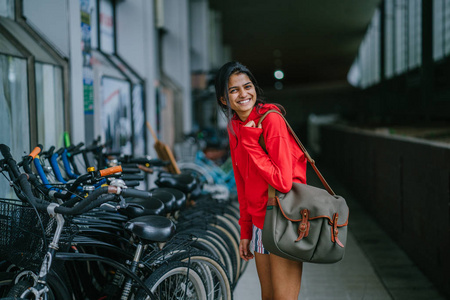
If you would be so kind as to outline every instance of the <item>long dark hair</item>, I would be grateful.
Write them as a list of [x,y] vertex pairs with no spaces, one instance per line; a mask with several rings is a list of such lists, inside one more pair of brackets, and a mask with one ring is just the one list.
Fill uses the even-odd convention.
[[[259,115],[259,109],[266,103],[263,97],[262,98],[263,92],[259,86],[255,78],[248,68],[240,63],[235,61],[230,61],[232,62],[225,63],[219,70],[216,76],[215,81],[215,85],[216,99],[219,107],[222,111],[227,119],[227,124],[228,128],[233,136],[237,139],[237,137],[232,126],[231,125],[231,121],[235,113],[231,108],[229,99],[228,94],[228,89],[229,79],[231,75],[240,74],[246,74],[249,78],[254,86],[256,91],[256,101],[255,105],[257,109],[256,111]],[[283,115],[285,114],[285,109],[281,105],[274,103],[278,108]],[[221,100],[223,97],[226,101],[227,105],[224,105]]]
[[[232,75],[239,74],[246,74],[249,78],[254,86],[256,91],[256,95],[257,99],[255,105],[260,105],[265,103],[265,102],[262,96],[263,92],[257,83],[255,78],[248,68],[240,63],[235,61],[230,61],[232,62],[225,63],[219,70],[216,76],[215,81],[215,85],[216,99],[220,109],[222,110],[228,121],[228,125],[235,113],[230,107],[230,104],[228,94],[228,89],[229,79]],[[227,105],[224,105],[221,100],[222,98],[226,100]]]

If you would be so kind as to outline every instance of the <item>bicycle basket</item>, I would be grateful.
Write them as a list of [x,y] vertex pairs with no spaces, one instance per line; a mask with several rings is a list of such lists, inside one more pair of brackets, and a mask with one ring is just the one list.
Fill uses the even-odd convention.
[[0,258],[20,267],[27,268],[34,268],[40,266],[47,249],[47,245],[46,236],[53,232],[54,219],[50,218],[48,215],[39,213],[35,210],[19,200],[11,199],[0,199]]

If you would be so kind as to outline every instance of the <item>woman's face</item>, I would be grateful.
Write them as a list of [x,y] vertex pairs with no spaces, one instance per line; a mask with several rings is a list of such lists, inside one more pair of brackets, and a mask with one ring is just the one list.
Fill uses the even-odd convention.
[[[256,102],[256,98],[257,96],[256,92],[255,87],[249,78],[245,73],[238,73],[230,76],[228,84],[228,95],[230,104],[230,108],[237,114],[242,121],[245,121],[250,114]],[[227,105],[225,98],[221,100],[224,105]]]

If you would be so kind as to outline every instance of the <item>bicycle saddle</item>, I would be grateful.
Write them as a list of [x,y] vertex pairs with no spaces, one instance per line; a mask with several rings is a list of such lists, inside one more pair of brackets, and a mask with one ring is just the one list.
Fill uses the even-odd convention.
[[166,191],[161,191],[153,190],[155,191],[150,191],[151,196],[156,198],[163,202],[163,203],[165,207],[165,212],[168,213],[174,210],[175,210],[176,203],[176,199],[174,195]]
[[194,177],[188,174],[173,174],[163,172],[159,174],[158,179],[154,183],[159,187],[165,187],[178,189],[185,193],[188,193],[195,189],[196,185],[196,181]]
[[154,198],[149,198],[145,199],[141,198],[126,198],[127,206],[124,208],[120,208],[118,211],[122,214],[126,215],[130,218],[134,218],[142,216],[151,215],[163,215],[165,208],[164,203],[158,199]]
[[128,230],[140,238],[147,241],[152,242],[164,242],[170,239],[170,237],[174,234],[175,230],[175,226],[173,222],[166,218],[161,216],[144,216],[136,218],[129,221],[125,224],[125,229]]
[[180,190],[173,188],[162,187],[160,188],[156,188],[151,191],[152,192],[162,191],[167,192],[171,194],[175,197],[175,205],[174,209],[177,210],[181,209],[181,208],[185,207],[187,199],[185,193],[184,193]]

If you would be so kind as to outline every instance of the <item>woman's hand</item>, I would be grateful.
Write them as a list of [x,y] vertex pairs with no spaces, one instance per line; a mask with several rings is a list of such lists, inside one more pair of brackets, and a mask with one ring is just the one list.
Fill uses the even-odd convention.
[[247,261],[254,258],[253,254],[250,251],[250,240],[248,239],[242,239],[241,238],[239,247],[240,257],[246,261]]
[[[244,127],[250,127],[254,128],[256,127],[256,123],[252,120],[250,121],[246,124],[245,123]],[[258,128],[262,128],[262,124],[261,123],[258,127]]]

